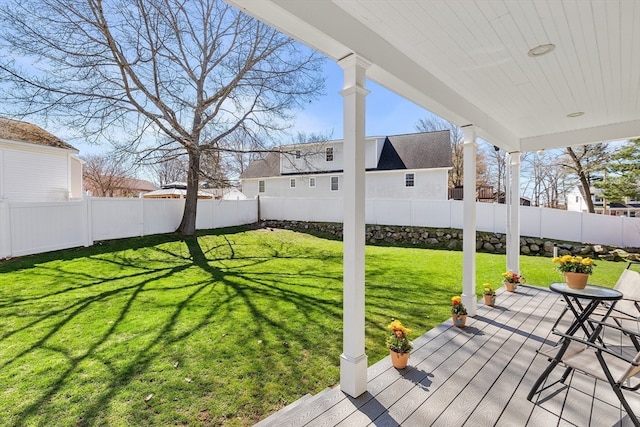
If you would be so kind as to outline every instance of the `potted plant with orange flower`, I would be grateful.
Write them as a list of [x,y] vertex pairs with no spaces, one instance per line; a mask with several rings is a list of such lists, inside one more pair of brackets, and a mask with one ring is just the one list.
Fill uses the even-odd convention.
[[386,327],[391,330],[391,334],[386,338],[386,344],[390,351],[390,355],[393,366],[398,369],[402,369],[407,366],[410,353],[413,347],[411,341],[409,341],[408,336],[411,332],[411,330],[403,325],[399,320],[395,319]]
[[526,279],[522,276],[512,271],[508,271],[502,274],[503,280],[503,284],[509,292],[515,292],[518,285],[526,282]]
[[452,306],[451,310],[452,316],[452,320],[454,325],[461,328],[466,325],[467,314],[467,310],[463,304],[460,296],[454,296],[451,300]]
[[485,305],[489,306],[493,306],[495,305],[496,297],[496,293],[493,287],[490,283],[484,283],[483,286],[483,293],[484,301]]

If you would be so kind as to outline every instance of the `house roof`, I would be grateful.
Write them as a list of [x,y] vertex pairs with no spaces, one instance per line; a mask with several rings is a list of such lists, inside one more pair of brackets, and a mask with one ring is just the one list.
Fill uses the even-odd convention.
[[152,183],[148,181],[134,178],[125,178],[122,183],[121,187],[143,191],[151,191],[156,190],[159,188]]
[[0,139],[11,140],[11,141],[31,143],[33,144],[78,151],[77,149],[36,125],[21,121],[10,119],[0,117]]
[[452,167],[452,152],[450,142],[450,134],[448,130],[445,131],[418,133],[392,136],[386,137],[376,170],[417,169],[444,168]]
[[280,175],[280,154],[277,152],[269,152],[263,159],[259,159],[254,161],[249,164],[242,174],[242,178],[258,178],[276,176]]
[[[389,136],[385,137],[384,144],[376,168],[369,170],[391,170],[414,169],[448,168],[452,166],[452,155],[449,130],[443,131],[427,132]],[[270,152],[262,159],[254,161],[247,167],[242,175],[242,179],[280,176],[280,156],[278,152]],[[341,172],[341,170],[320,170],[312,173],[330,173]]]

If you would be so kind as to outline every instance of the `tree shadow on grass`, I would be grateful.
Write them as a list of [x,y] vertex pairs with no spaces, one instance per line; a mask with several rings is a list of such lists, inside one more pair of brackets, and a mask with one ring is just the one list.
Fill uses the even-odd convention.
[[[337,372],[340,342],[318,343],[316,336],[341,333],[341,290],[339,285],[332,290],[323,289],[316,281],[331,282],[340,279],[310,268],[302,279],[299,271],[276,271],[265,256],[238,255],[235,246],[225,234],[221,243],[203,246],[198,238],[183,239],[189,255],[155,248],[169,259],[164,265],[153,268],[144,265],[144,259],[113,257],[99,261],[128,273],[107,279],[92,276],[92,272],[75,272],[34,263],[32,268],[44,268],[46,274],[64,273],[57,289],[44,289],[42,294],[16,300],[11,304],[0,304],[0,314],[17,317],[22,316],[21,312],[41,303],[57,306],[43,313],[29,312],[29,320],[14,328],[10,328],[0,338],[0,345],[30,336],[30,340],[22,343],[22,349],[0,360],[0,372],[15,369],[36,352],[54,353],[66,362],[55,371],[54,379],[34,398],[24,399],[26,403],[14,408],[10,419],[13,425],[23,425],[38,419],[59,420],[54,402],[75,391],[67,389],[83,365],[91,361],[105,367],[108,375],[95,395],[80,399],[74,412],[82,414],[72,422],[83,426],[104,421],[105,412],[124,389],[138,381],[171,347],[189,345],[191,336],[204,332],[219,337],[220,312],[232,317],[235,310],[250,312],[252,336],[244,338],[263,341],[266,353],[256,360],[235,362],[250,365],[249,371],[257,373],[282,369],[277,356],[286,355],[299,359],[305,357],[334,361],[333,369]],[[105,347],[121,348],[122,330],[137,333],[130,325],[134,313],[150,298],[167,293],[179,293],[162,311],[163,315],[153,321],[153,331],[143,345],[128,348],[117,360],[106,360]],[[282,260],[304,260],[316,262],[341,262],[341,256],[292,249],[285,243],[271,245],[262,242],[263,249]],[[110,319],[106,328],[99,326],[79,348],[63,344],[71,327],[87,316]],[[293,362],[271,382],[299,383],[309,376],[304,364]],[[256,381],[249,392],[257,401],[257,408],[272,404],[259,401],[261,396],[269,396],[269,390],[273,385]],[[242,267],[221,267],[216,256],[222,246],[227,246],[226,260],[243,261]],[[291,312],[300,313],[302,320],[280,319],[276,307],[284,304],[294,308]],[[204,274],[184,283],[183,274],[195,267]],[[137,396],[132,409],[143,411],[154,403],[143,403],[143,396]],[[189,314],[205,300],[208,307],[196,317]],[[316,297],[313,288],[333,294],[328,297]],[[107,314],[93,311],[110,305],[115,307]],[[175,412],[185,410],[172,408],[170,402],[159,407]],[[211,383],[194,392],[211,393]],[[326,323],[316,322],[320,315],[335,321]],[[76,280],[77,286],[64,286],[64,280]],[[61,260],[76,259],[75,255]],[[134,249],[146,249],[143,244]],[[211,414],[215,418],[226,414]],[[315,382],[308,388],[319,387]],[[265,269],[254,270],[263,264]],[[223,377],[226,372],[215,372]]]

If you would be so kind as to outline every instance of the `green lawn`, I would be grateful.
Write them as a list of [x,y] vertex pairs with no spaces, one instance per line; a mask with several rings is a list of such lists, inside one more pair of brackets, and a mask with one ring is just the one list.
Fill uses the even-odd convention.
[[[288,231],[249,230],[241,228],[223,230],[184,240],[170,234],[120,240],[82,248],[0,262],[0,425],[114,425],[249,425],[307,393],[314,394],[339,382],[339,358],[342,348],[342,243]],[[366,294],[366,345],[370,364],[388,355],[384,345],[387,324],[393,316],[414,330],[413,339],[449,318],[450,297],[461,292],[462,253],[409,248],[367,247]],[[529,284],[545,286],[560,279],[549,258],[521,257],[521,270]],[[505,263],[504,255],[477,254],[477,295],[486,281],[499,287]],[[613,286],[625,263],[599,262],[591,282]]]

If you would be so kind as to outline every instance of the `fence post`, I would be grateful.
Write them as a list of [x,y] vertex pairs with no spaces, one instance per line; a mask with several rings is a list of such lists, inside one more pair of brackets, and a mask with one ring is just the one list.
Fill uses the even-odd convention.
[[88,247],[93,245],[92,228],[92,208],[91,197],[84,196],[82,200],[83,214],[83,220],[81,225],[83,234],[84,242],[84,246]]
[[4,202],[0,201],[0,259],[5,258],[11,257],[12,253],[11,247],[11,243],[12,237],[11,232],[10,209],[9,202]]

